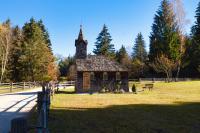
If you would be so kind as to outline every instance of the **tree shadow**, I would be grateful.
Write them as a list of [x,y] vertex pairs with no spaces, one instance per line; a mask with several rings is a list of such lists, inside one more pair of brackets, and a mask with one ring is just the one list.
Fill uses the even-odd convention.
[[168,105],[154,105],[146,104],[124,105],[116,105],[110,106],[103,108],[76,108],[54,107],[50,112],[50,117],[49,122],[50,132],[61,133],[200,133],[200,102],[195,103],[180,103]]
[[55,94],[75,94],[75,91],[71,91],[59,90],[60,91],[56,91]]

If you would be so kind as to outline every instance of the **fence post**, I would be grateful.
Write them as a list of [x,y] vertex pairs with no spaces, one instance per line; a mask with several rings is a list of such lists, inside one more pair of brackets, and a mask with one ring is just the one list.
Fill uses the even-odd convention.
[[12,120],[11,123],[11,133],[28,133],[28,124],[26,119],[24,118],[16,118]]
[[25,90],[25,82],[23,82],[23,90]]
[[36,87],[36,83],[35,80],[33,84],[34,88]]
[[12,92],[13,88],[13,83],[11,81],[10,86],[10,92]]
[[29,89],[31,88],[31,83],[29,82],[28,81]]
[[41,92],[38,92],[37,95],[37,107],[38,115],[40,111],[42,106],[43,94],[45,93]]

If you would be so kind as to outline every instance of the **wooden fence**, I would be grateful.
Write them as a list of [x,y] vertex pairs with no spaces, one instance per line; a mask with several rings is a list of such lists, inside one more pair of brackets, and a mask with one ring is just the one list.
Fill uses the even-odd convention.
[[71,86],[75,86],[75,81],[68,81],[64,82],[56,83],[57,90],[58,89],[61,87],[64,88]]
[[0,93],[3,92],[11,92],[19,90],[23,90],[37,87],[38,86],[40,85],[36,82],[20,82],[14,83],[10,82],[12,83],[0,83]]
[[[129,79],[129,81],[142,82],[167,82],[168,79],[166,78],[140,78],[138,79]],[[200,81],[200,79],[194,78],[171,78],[168,80],[172,82],[185,81]]]
[[24,117],[16,118],[12,119],[11,124],[11,132],[9,133],[27,133],[32,130],[34,130],[34,132],[41,133],[49,133],[48,125],[49,111],[51,100],[51,95],[52,89],[50,85],[48,83],[46,86],[42,85],[42,92],[38,92],[37,97],[37,123],[34,125],[29,125],[27,119]]

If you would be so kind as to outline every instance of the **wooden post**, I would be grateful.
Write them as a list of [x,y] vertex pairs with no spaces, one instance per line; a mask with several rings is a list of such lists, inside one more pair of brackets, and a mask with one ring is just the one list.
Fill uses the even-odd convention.
[[33,86],[34,84],[34,89],[36,86],[36,82],[34,80]]
[[13,83],[11,81],[10,86],[10,92],[12,92],[13,88]]
[[32,83],[28,82],[29,86],[29,90],[31,88],[31,84]]
[[37,95],[37,111],[39,115],[42,105],[44,93],[42,92],[38,92]]
[[23,82],[23,90],[25,90],[25,82]]
[[26,119],[27,118],[22,118],[24,117],[20,118],[16,118],[12,119],[11,124],[11,132],[9,133],[28,133],[28,123]]

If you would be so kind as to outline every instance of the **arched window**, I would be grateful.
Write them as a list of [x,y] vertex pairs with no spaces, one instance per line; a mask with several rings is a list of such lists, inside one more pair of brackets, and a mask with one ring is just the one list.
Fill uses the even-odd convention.
[[93,72],[91,72],[90,75],[91,80],[95,80],[95,73]]
[[116,75],[116,80],[121,80],[121,76],[120,72],[117,72]]
[[108,74],[109,73],[105,72],[103,74],[103,80],[105,80],[103,81],[108,80]]

